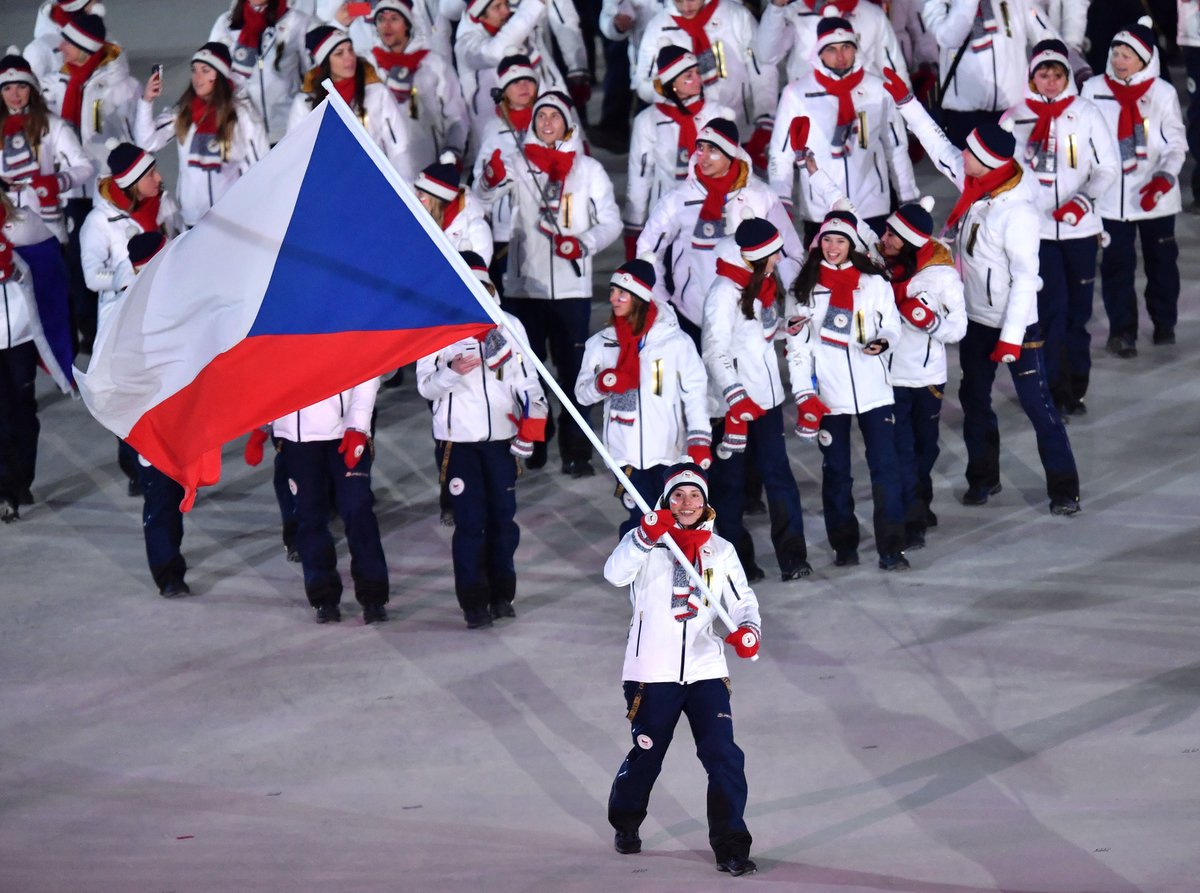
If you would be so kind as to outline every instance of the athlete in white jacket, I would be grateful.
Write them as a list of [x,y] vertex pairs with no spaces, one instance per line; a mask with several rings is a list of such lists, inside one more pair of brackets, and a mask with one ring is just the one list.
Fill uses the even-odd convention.
[[752,657],[758,652],[761,624],[756,596],[747,581],[731,543],[712,533],[713,512],[707,503],[707,488],[702,471],[692,464],[671,468],[656,511],[644,516],[640,526],[625,535],[605,564],[605,578],[615,586],[628,586],[632,612],[622,676],[633,744],[614,780],[608,803],[608,820],[615,830],[615,849],[624,855],[641,852],[639,828],[646,815],[650,794],[681,715],[687,714],[697,747],[697,754],[708,775],[708,831],[718,870],[737,876],[757,871],[749,855],[752,839],[743,817],[747,796],[743,753],[734,742],[727,667],[720,636],[713,630],[714,608],[698,596],[685,571],[662,541],[669,534],[709,584],[712,596],[724,604],[737,628],[726,637],[742,658]]
[[485,219],[483,206],[471,193],[459,185],[459,175],[452,153],[447,153],[439,163],[428,165],[417,178],[413,186],[418,198],[458,252],[471,251],[481,256],[486,264],[491,264],[493,249],[492,232]]
[[794,81],[807,74],[811,67],[819,24],[823,17],[836,15],[849,21],[858,37],[863,54],[862,65],[871,74],[881,75],[884,68],[889,67],[907,76],[907,70],[899,42],[886,13],[879,5],[868,0],[772,0],[765,7],[758,26],[755,45],[759,57],[765,64],[775,64],[786,59],[788,81]]
[[4,229],[11,215],[33,212],[19,212],[6,198],[0,197],[0,521],[7,524],[19,519],[19,506],[33,502],[30,490],[34,478],[40,425],[38,420],[35,387],[39,353],[34,340],[37,314],[32,273],[27,265],[14,250],[14,246]]

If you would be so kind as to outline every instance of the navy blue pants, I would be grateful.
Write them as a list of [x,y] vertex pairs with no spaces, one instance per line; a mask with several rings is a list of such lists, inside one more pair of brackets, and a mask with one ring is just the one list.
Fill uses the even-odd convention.
[[373,506],[374,502],[370,478],[372,455],[368,448],[354,469],[347,469],[342,455],[337,452],[341,440],[301,442],[282,440],[282,456],[295,499],[296,543],[303,569],[306,594],[311,605],[340,603],[343,586],[337,567],[336,547],[327,522],[331,509],[331,485],[337,509],[342,519],[351,559],[350,570],[358,602],[364,606],[386,604],[388,600],[388,571]]
[[1135,284],[1137,264],[1136,239],[1140,237],[1146,280],[1145,301],[1148,314],[1155,330],[1174,331],[1181,284],[1178,263],[1179,251],[1175,236],[1175,215],[1167,215],[1133,222],[1103,219],[1104,226],[1111,239],[1110,243],[1103,251],[1100,264],[1102,297],[1109,323],[1110,334],[1136,339],[1138,331],[1138,305]]
[[[1180,46],[1186,72],[1188,103],[1186,114],[1186,135],[1189,151],[1194,159],[1200,159],[1200,95],[1197,91],[1197,86],[1200,82],[1200,47]],[[1200,164],[1193,168],[1191,185],[1193,201],[1200,201]]]
[[1059,406],[1073,406],[1085,397],[1090,378],[1090,335],[1086,327],[1091,318],[1099,241],[1094,236],[1060,241],[1042,240],[1040,244],[1040,275],[1044,284],[1038,295],[1038,319],[1045,340],[1043,354],[1050,391]]
[[[716,513],[716,529],[718,534],[733,544],[744,567],[748,569],[756,566],[754,542],[744,524],[744,481],[747,463],[753,461],[762,479],[771,526],[771,541],[782,573],[787,574],[797,569],[807,558],[800,494],[790,467],[783,427],[782,406],[765,410],[764,417],[748,423],[748,442],[746,451],[723,459],[715,458],[709,472],[709,500]],[[719,444],[724,432],[724,418],[714,425],[713,444]]]
[[35,473],[40,425],[37,415],[35,388],[38,354],[35,344],[31,341],[0,351],[0,499],[9,500],[14,506],[19,504],[32,485]]
[[[589,334],[591,300],[586,298],[546,300],[505,296],[504,308],[518,318],[525,328],[531,348],[543,363],[547,358],[547,346],[560,386],[585,420],[590,419],[590,407],[581,406],[575,399],[574,388],[582,362],[584,346]],[[559,450],[563,462],[590,460],[593,450],[590,442],[566,411],[562,410],[558,417]],[[549,441],[556,427],[552,416],[548,421],[546,436]]]
[[943,383],[937,386],[917,387],[894,387],[895,440],[897,459],[900,468],[902,500],[904,506],[906,531],[924,534],[933,494],[931,473],[940,452],[939,441],[940,416],[945,387]]
[[905,510],[902,494],[900,469],[896,449],[896,420],[893,405],[885,405],[857,415],[846,414],[826,415],[821,422],[821,429],[827,436],[818,436],[822,455],[822,499],[826,531],[831,545],[837,552],[857,550],[860,534],[853,495],[852,456],[850,441],[851,422],[856,419],[864,440],[873,496],[873,527],[877,550],[880,555],[900,553],[905,543]]
[[609,797],[608,818],[617,831],[637,831],[646,816],[651,790],[659,774],[680,716],[686,714],[696,745],[697,755],[708,774],[707,811],[710,844],[719,862],[749,856],[752,839],[743,818],[748,794],[743,753],[734,741],[730,695],[727,679],[710,679],[688,684],[623,682],[623,688],[631,725],[632,747],[614,779]]
[[[966,477],[969,487],[992,487],[999,483],[1000,437],[997,417],[992,407],[992,391],[997,364],[989,358],[999,339],[1000,330],[968,320],[967,331],[959,346],[962,375],[959,397],[964,417],[963,433],[968,455]],[[1020,404],[1035,429],[1039,455],[1046,475],[1047,493],[1050,498],[1079,496],[1079,482],[1075,462],[1066,429],[1051,397],[1045,376],[1038,325],[1027,328],[1020,358],[1008,366]]]
[[487,441],[476,443],[446,443],[445,474],[455,520],[452,547],[456,596],[464,613],[469,614],[488,610],[489,604],[511,603],[515,595],[516,577],[514,560],[520,537],[520,530],[515,520],[516,506],[516,461],[510,453],[508,441]]
[[282,538],[285,549],[290,552],[294,547],[296,538],[297,524],[294,498],[290,490],[288,475],[284,460],[281,446],[283,442],[280,438],[271,438],[275,449],[273,460],[273,487],[280,513]]
[[180,550],[183,536],[183,515],[179,507],[185,492],[179,484],[156,468],[138,463],[138,477],[143,497],[142,523],[148,563],[151,574],[160,591],[170,582],[183,582],[187,567]]
[[[667,465],[657,465],[644,469],[640,469],[629,466],[622,468],[635,488],[652,508],[656,505],[665,484]],[[621,524],[619,530],[619,538],[632,529],[638,526],[643,514],[628,494],[622,493],[622,498],[629,513],[628,517]]]

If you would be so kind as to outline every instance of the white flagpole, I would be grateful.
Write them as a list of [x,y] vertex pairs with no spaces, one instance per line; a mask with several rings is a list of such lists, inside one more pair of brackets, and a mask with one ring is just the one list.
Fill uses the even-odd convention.
[[[350,107],[327,79],[321,83],[326,90],[329,107],[337,113],[401,198],[432,240],[438,243],[443,253],[455,268],[478,302],[499,327],[505,327],[504,313],[420,203],[409,184],[402,179],[385,154],[366,133]],[[644,514],[651,512],[651,508],[613,458],[532,349],[509,329],[505,328],[505,333],[523,352],[525,357],[534,365],[542,379],[589,440],[601,458]],[[702,595],[706,604],[713,608],[719,620],[733,633],[738,628],[720,601],[708,589],[698,571],[668,534],[663,540],[679,563],[683,566]]]

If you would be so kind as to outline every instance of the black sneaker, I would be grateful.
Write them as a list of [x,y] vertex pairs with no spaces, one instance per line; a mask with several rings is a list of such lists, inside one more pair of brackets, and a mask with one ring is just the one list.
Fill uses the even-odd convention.
[[464,612],[465,621],[468,629],[490,628],[493,624],[493,618],[490,610],[482,609],[481,610],[469,611]]
[[888,571],[897,571],[910,569],[910,564],[902,553],[888,553],[880,556],[878,565],[881,570]]
[[845,549],[841,550],[836,550],[834,566],[841,567],[855,566],[859,564],[859,556],[857,550],[853,549]]
[[285,546],[286,556],[287,561],[293,563],[300,563],[301,557],[297,549],[293,546]]
[[545,441],[534,442],[532,455],[523,461],[525,469],[539,469],[545,466],[547,461],[547,445]]
[[1122,359],[1129,359],[1137,357],[1138,354],[1135,339],[1131,336],[1119,335],[1111,335],[1106,344],[1106,348],[1108,352]]
[[516,614],[512,602],[492,602],[489,607],[490,616],[495,620],[509,618],[515,618]]
[[743,875],[756,873],[757,867],[755,863],[748,857],[732,857],[723,861],[718,861],[716,866],[718,871],[729,873],[731,876],[738,877]]
[[340,609],[337,604],[325,603],[315,607],[316,622],[319,624],[324,624],[333,622],[338,623],[342,620]]
[[363,621],[365,625],[384,623],[389,620],[386,608],[383,604],[371,604],[363,607]]
[[614,838],[614,849],[621,854],[636,854],[641,852],[641,840],[638,831],[616,831]]
[[14,501],[6,498],[0,500],[0,520],[5,524],[9,524],[20,519],[17,503]]
[[575,479],[595,476],[595,470],[591,463],[586,460],[571,460],[562,462],[562,472],[567,475]]
[[1068,516],[1073,515],[1081,511],[1080,501],[1078,497],[1064,496],[1060,496],[1052,499],[1050,503],[1050,510],[1053,515]]
[[455,525],[453,510],[449,509],[440,511],[440,525],[453,528]]
[[758,582],[766,578],[765,572],[756,563],[748,566],[744,567],[745,574],[748,582],[753,583]]
[[1176,344],[1176,338],[1174,328],[1161,327],[1163,328],[1156,327],[1153,332],[1152,339],[1153,344],[1159,346]]
[[923,549],[926,544],[926,535],[924,530],[920,529],[909,529],[906,533],[906,541],[905,550],[916,550]]
[[970,506],[981,506],[986,504],[990,496],[996,495],[1001,492],[1002,488],[1000,482],[993,485],[982,484],[970,486],[961,499],[963,505]]
[[165,598],[171,599],[176,598],[185,597],[191,594],[191,590],[183,580],[173,580],[165,584],[160,590],[160,595]]
[[800,561],[795,567],[782,573],[782,582],[788,582],[801,579],[812,575],[812,566],[806,561]]

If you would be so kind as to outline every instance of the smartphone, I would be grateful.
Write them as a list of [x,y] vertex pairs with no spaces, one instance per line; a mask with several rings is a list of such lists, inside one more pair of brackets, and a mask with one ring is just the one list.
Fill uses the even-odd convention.
[[154,77],[156,75],[161,79],[163,73],[164,67],[162,63],[153,64],[151,77]]
[[362,17],[367,19],[372,13],[372,8],[370,2],[348,2],[346,5],[347,14],[352,18]]

